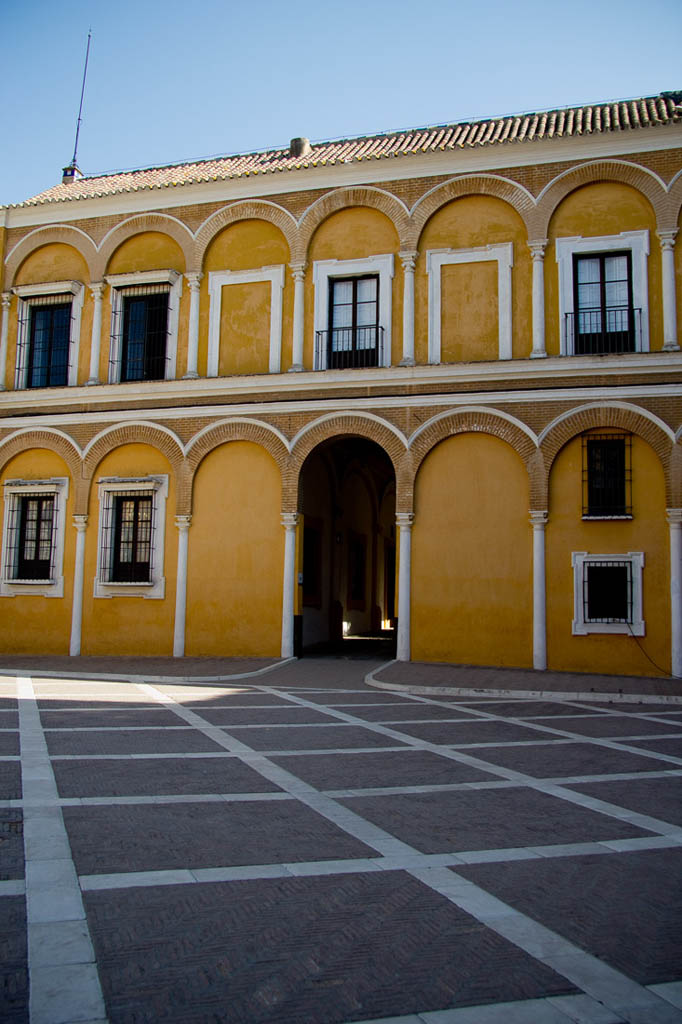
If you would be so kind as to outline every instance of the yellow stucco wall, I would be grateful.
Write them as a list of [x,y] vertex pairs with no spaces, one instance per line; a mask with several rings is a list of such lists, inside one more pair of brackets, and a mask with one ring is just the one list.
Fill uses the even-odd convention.
[[129,273],[161,269],[173,269],[182,274],[185,270],[185,262],[182,250],[176,241],[164,233],[151,231],[137,234],[124,241],[111,256],[106,270],[107,274]]
[[[204,276],[201,283],[199,331],[199,374],[205,376],[208,355],[209,307],[209,273],[227,270],[257,270],[263,267],[284,265],[285,273],[282,297],[282,369],[286,370],[291,364],[291,348],[293,305],[293,283],[289,269],[290,254],[287,242],[280,230],[268,221],[249,219],[234,224],[220,232],[208,247],[204,261]],[[270,326],[270,284],[231,284],[222,289],[219,374],[263,373],[268,371]]]
[[342,261],[365,258],[374,255],[394,254],[394,272],[392,292],[392,364],[398,363],[402,357],[402,318],[403,274],[401,262],[398,256],[399,240],[392,222],[381,212],[365,207],[350,207],[329,216],[317,229],[310,243],[305,288],[305,329],[304,364],[306,368],[313,368],[314,346],[314,314],[315,292],[313,285],[312,265],[314,261],[334,259]]
[[[669,542],[665,513],[665,492],[662,468],[654,452],[643,440],[635,436],[632,440],[632,491],[633,519],[629,521],[582,521],[582,442],[579,436],[565,446],[555,460],[550,477],[549,516],[546,534],[548,668],[571,671],[600,672],[631,675],[662,675],[646,656],[670,673]],[[595,634],[573,636],[573,571],[570,554],[577,551],[598,554],[625,554],[636,551],[644,551],[645,559],[642,578],[643,607],[646,635],[635,640],[631,635]]]
[[661,256],[656,231],[655,215],[647,199],[637,189],[618,183],[598,183],[584,186],[569,194],[558,207],[551,220],[548,234],[549,242],[545,255],[545,289],[546,347],[549,354],[559,354],[559,282],[554,243],[558,237],[586,237],[616,235],[628,231],[648,229],[650,233],[648,267],[650,346],[652,350],[660,349],[663,344],[661,293]]
[[[432,249],[470,249],[492,244],[513,242],[512,295],[512,349],[514,358],[528,358],[532,346],[531,329],[532,267],[525,226],[521,218],[510,205],[495,197],[474,195],[458,199],[439,209],[428,221],[419,240],[419,253],[415,274],[415,353],[418,364],[428,362],[428,276],[426,270],[426,252]],[[470,360],[497,358],[497,264],[475,263],[468,267],[444,268],[441,287],[447,303],[443,310],[442,341],[455,359]],[[494,293],[483,286],[490,283],[491,267],[495,274]],[[446,321],[445,308],[456,318],[453,324]],[[495,333],[494,350],[489,339]],[[490,327],[494,317],[494,332]]]
[[528,478],[521,458],[504,442],[491,436],[464,434],[443,441],[428,455],[417,475],[412,550],[412,658],[418,660],[509,666],[532,665],[532,620],[531,529],[528,522]]
[[[83,612],[82,651],[83,655],[101,655],[105,654],[162,656],[172,654],[177,558],[177,531],[174,525],[175,501],[175,483],[170,466],[162,454],[150,446],[142,444],[131,444],[118,447],[101,461],[95,473],[89,501],[89,517],[86,541]],[[127,595],[108,598],[94,598],[93,590],[97,569],[99,506],[97,481],[103,477],[135,478],[166,473],[170,477],[165,512],[165,556],[164,560],[165,598],[161,600]]]
[[[71,525],[73,508],[73,483],[69,479],[69,491],[66,506],[66,520],[64,544],[64,598],[21,595],[0,598],[0,649],[5,653],[68,654],[69,648],[73,583],[73,565],[76,532]],[[69,477],[69,471],[62,459],[53,452],[42,449],[31,449],[10,460],[5,467],[0,478],[0,488],[7,480],[42,480],[57,477]],[[3,499],[2,520],[5,513]]]
[[223,445],[206,456],[198,470],[194,487],[193,517],[189,541],[186,653],[192,655],[277,656],[281,649],[281,626],[284,531],[280,521],[281,485],[279,469],[266,451],[253,443],[239,441]]

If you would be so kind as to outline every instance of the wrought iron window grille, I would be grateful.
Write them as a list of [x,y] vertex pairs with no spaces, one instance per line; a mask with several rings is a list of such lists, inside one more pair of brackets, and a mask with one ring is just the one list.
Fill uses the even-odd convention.
[[15,372],[15,389],[67,386],[71,367],[71,340],[75,319],[73,308],[73,295],[68,293],[41,296],[19,303],[16,365]]
[[155,537],[154,490],[107,490],[103,492],[102,499],[99,578],[101,583],[121,585],[151,585],[153,580]]
[[596,624],[633,623],[633,596],[632,565],[630,560],[617,561],[611,560],[602,561],[586,561],[583,571],[583,619],[586,624]]
[[582,435],[582,518],[587,519],[632,519],[632,439],[631,434],[600,433]]
[[125,382],[166,379],[170,362],[169,346],[171,315],[171,286],[167,283],[128,286],[116,289],[116,297],[112,303],[112,336],[109,378],[111,382]]
[[3,579],[10,583],[52,583],[55,577],[55,557],[56,553],[55,534],[57,517],[59,510],[59,493],[54,491],[46,492],[36,491],[22,494],[12,493],[8,496],[9,505],[5,527],[5,542],[3,572]]

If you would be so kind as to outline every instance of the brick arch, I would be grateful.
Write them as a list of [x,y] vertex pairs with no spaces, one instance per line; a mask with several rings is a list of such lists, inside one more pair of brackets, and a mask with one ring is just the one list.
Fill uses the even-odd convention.
[[213,425],[189,444],[186,456],[187,477],[190,489],[182,496],[186,504],[178,514],[191,514],[194,482],[199,465],[208,454],[223,445],[235,441],[246,441],[254,443],[266,450],[276,463],[284,480],[289,460],[287,445],[271,426],[261,421],[251,421],[234,419],[221,422]]
[[551,218],[561,203],[568,195],[582,186],[607,182],[625,184],[635,189],[647,198],[653,209],[659,230],[674,226],[671,222],[671,202],[660,180],[653,173],[638,165],[624,161],[603,161],[589,162],[573,168],[557,177],[544,188],[538,199],[537,208],[532,217],[530,227],[531,237],[540,238],[547,237]]
[[288,244],[292,261],[296,247],[298,234],[295,219],[287,210],[276,204],[265,201],[250,200],[238,202],[217,211],[206,220],[198,230],[194,243],[192,261],[192,269],[200,272],[209,245],[218,234],[227,227],[240,221],[251,219],[268,221],[280,230]]
[[101,242],[97,257],[97,279],[101,279],[106,272],[110,259],[123,242],[136,235],[148,232],[158,232],[171,237],[181,248],[185,261],[185,270],[190,269],[193,252],[192,235],[189,229],[176,218],[163,214],[145,214],[132,217],[119,224],[108,233]]
[[429,453],[441,442],[456,435],[467,433],[483,433],[499,438],[508,444],[522,460],[529,475],[531,509],[546,507],[536,503],[542,492],[538,485],[539,462],[537,446],[532,436],[527,433],[520,422],[502,415],[496,409],[474,408],[455,410],[446,414],[441,414],[428,421],[410,441],[413,475],[411,485],[413,493],[418,471]]
[[73,483],[74,491],[74,513],[79,512],[79,499],[83,488],[81,452],[76,443],[62,432],[45,429],[38,430],[29,429],[15,433],[0,443],[0,474],[4,471],[5,467],[12,458],[29,450],[39,448],[51,451],[63,459],[67,467]]
[[535,206],[534,199],[526,189],[514,182],[496,175],[470,175],[456,178],[437,186],[420,199],[411,210],[409,232],[404,244],[404,248],[417,249],[420,236],[429,219],[440,209],[454,200],[473,195],[483,195],[495,197],[510,205],[519,215],[528,229]]
[[409,235],[409,215],[403,203],[394,196],[382,189],[370,187],[349,187],[334,190],[324,195],[309,207],[299,222],[299,234],[296,253],[292,258],[302,262],[307,259],[309,247],[315,232],[324,221],[333,214],[351,207],[368,207],[383,213],[392,223],[398,235],[401,248],[404,248]]
[[76,250],[84,258],[90,273],[90,280],[96,280],[97,252],[96,246],[88,234],[77,228],[61,224],[37,229],[26,236],[14,246],[6,258],[4,287],[6,291],[12,287],[17,272],[25,259],[38,249],[46,245],[56,243],[65,244]]
[[673,230],[679,226],[680,216],[682,212],[682,172],[681,170],[673,180],[670,189],[669,195],[671,207],[671,216],[672,222],[669,226],[669,229]]
[[302,468],[308,456],[324,441],[351,436],[361,437],[374,442],[384,451],[391,461],[396,476],[396,511],[412,511],[411,493],[406,487],[410,477],[409,456],[405,443],[388,423],[369,415],[340,413],[326,416],[307,425],[295,439],[284,477],[282,512],[297,512],[299,502],[299,485]]
[[[659,458],[664,472],[667,504],[672,507],[674,489],[671,471],[675,444],[662,424],[651,418],[637,407],[624,404],[603,405],[599,404],[581,407],[551,424],[545,431],[540,443],[546,469],[545,492],[548,500],[549,477],[553,464],[562,448],[573,439],[588,430],[613,428],[625,430],[640,437],[649,444]],[[679,492],[680,480],[675,482]]]
[[83,475],[85,483],[83,499],[84,505],[74,511],[86,514],[91,485],[97,468],[105,456],[117,448],[127,444],[145,444],[156,449],[167,458],[176,477],[177,493],[177,507],[181,506],[181,498],[187,486],[185,462],[180,442],[173,434],[153,424],[143,423],[128,423],[105,430],[94,439],[86,450],[83,462]]

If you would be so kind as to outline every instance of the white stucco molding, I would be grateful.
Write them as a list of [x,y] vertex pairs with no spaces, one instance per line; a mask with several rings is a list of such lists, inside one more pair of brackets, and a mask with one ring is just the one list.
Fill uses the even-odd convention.
[[283,291],[285,278],[285,264],[281,264],[250,270],[235,271],[227,270],[208,273],[208,285],[210,305],[209,312],[209,332],[207,377],[218,377],[220,348],[220,329],[222,290],[224,286],[238,284],[271,283],[269,350],[269,373],[280,373],[281,364]]

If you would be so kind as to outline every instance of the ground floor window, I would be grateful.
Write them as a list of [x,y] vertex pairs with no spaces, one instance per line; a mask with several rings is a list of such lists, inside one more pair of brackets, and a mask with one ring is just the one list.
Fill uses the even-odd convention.
[[593,555],[585,552],[573,552],[572,559],[574,574],[574,613],[573,634],[604,633],[628,633],[632,635],[644,635],[645,627],[642,617],[642,570],[644,563],[643,553]]
[[165,593],[165,581],[163,575],[165,524],[165,507],[168,490],[168,476],[156,476],[133,479],[103,478],[98,483],[100,510],[98,538],[98,566],[95,584],[95,597],[107,597],[121,595],[163,598]]
[[4,511],[2,553],[2,577],[0,592],[6,596],[21,593],[38,593],[44,596],[63,596],[63,553],[66,498],[68,494],[68,481],[64,478],[54,478],[49,480],[10,480],[4,484]]

